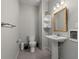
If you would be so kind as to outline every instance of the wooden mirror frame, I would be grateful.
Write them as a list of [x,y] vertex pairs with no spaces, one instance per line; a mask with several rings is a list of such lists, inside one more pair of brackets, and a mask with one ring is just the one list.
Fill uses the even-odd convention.
[[55,15],[63,10],[64,10],[64,25],[63,29],[60,30],[56,29],[55,24],[56,26],[55,21],[55,17],[53,17],[52,21],[53,19],[52,24],[53,27],[52,28],[54,32],[67,32],[67,8],[66,7],[62,9],[55,13],[53,14]]

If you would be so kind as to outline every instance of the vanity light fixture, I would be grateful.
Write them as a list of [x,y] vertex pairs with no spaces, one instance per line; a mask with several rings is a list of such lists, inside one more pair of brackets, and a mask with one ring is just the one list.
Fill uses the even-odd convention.
[[54,7],[53,10],[56,10],[56,7]]
[[53,9],[54,12],[57,8],[57,10],[65,7],[66,5],[64,0],[60,0],[62,1],[60,3],[56,3],[56,5]]
[[61,4],[62,6],[65,2],[62,0],[61,1],[60,5]]
[[59,7],[60,7],[59,3],[57,3],[56,6]]

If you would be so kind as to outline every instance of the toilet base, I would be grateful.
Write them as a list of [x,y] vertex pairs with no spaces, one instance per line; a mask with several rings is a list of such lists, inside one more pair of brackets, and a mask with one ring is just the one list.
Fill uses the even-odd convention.
[[30,47],[30,52],[33,53],[35,52],[35,48],[33,46],[31,49]]

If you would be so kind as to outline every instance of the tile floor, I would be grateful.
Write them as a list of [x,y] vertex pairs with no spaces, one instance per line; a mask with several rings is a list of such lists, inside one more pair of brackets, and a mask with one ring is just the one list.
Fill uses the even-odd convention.
[[25,51],[20,51],[18,56],[17,59],[50,59],[50,52],[46,50],[35,49],[37,50],[33,53],[29,52],[29,50]]

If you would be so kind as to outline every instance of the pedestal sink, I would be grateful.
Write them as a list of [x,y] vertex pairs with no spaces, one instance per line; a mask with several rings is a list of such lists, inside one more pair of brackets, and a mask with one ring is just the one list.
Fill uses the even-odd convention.
[[[52,41],[51,46],[52,53],[50,54],[52,55],[51,58],[52,59],[58,59],[58,42],[63,42],[68,38],[66,37],[54,35],[48,35],[45,37],[49,39],[48,40]],[[50,42],[49,41],[49,43],[50,43]]]
[[66,41],[67,37],[54,35],[47,35],[46,37],[50,39],[54,40],[58,42],[64,42],[65,39]]

